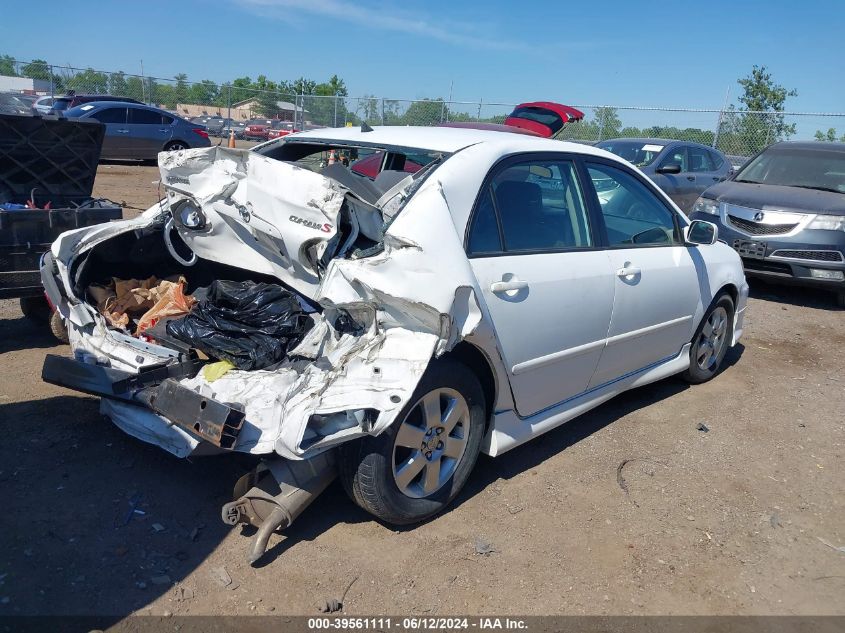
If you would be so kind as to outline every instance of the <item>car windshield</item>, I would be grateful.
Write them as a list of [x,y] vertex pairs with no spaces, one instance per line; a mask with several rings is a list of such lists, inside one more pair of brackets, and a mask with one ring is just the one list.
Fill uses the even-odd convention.
[[738,174],[734,181],[750,183],[787,186],[845,193],[845,151],[822,148],[793,148],[784,146],[769,148],[749,162]]
[[607,141],[596,144],[598,148],[604,149],[618,156],[639,167],[647,166],[654,162],[666,145],[663,144],[639,141]]

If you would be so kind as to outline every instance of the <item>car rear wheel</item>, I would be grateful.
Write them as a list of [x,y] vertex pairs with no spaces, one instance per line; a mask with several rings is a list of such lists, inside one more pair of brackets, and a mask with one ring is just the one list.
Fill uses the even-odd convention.
[[485,400],[479,381],[465,365],[446,359],[431,362],[408,405],[401,411],[393,425],[377,437],[366,437],[341,446],[339,452],[339,478],[349,496],[361,507],[385,522],[396,524],[408,524],[423,520],[443,510],[463,487],[477,459],[485,429]]
[[50,317],[49,325],[52,333],[56,339],[65,344],[69,343],[68,331],[65,323],[61,316],[57,311],[53,311]]
[[189,149],[189,146],[185,143],[181,141],[173,141],[164,146],[164,151],[173,151]]
[[837,306],[844,308],[845,308],[845,291],[839,291],[836,296],[836,300]]
[[714,377],[719,369],[732,339],[733,331],[734,303],[730,296],[725,293],[716,298],[707,311],[693,338],[690,353],[690,366],[682,375],[685,380],[693,384],[703,383]]

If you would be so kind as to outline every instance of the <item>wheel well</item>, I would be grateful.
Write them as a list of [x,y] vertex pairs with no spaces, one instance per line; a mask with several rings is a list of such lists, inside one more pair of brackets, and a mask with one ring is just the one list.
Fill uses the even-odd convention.
[[491,420],[496,398],[496,384],[495,375],[484,353],[474,345],[462,341],[445,356],[463,364],[473,371],[478,378],[485,396],[487,421]]
[[733,301],[735,307],[737,306],[738,298],[738,291],[736,287],[732,284],[727,284],[720,288],[718,292],[714,296],[714,298],[718,296],[723,293],[727,293]]

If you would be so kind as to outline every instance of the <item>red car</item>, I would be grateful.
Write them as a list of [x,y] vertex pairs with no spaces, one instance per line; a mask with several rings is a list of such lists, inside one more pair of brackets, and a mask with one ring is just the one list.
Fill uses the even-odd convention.
[[[291,122],[277,119],[254,119],[249,121],[244,129],[244,138],[248,140],[268,140],[268,138],[277,138],[293,131]],[[270,136],[270,131],[285,131],[285,134],[279,134],[276,136]],[[290,125],[290,129],[286,128]]]
[[300,131],[294,127],[292,122],[279,122],[282,124],[277,127],[275,125],[267,130],[267,139],[274,139],[282,137],[295,132]]
[[[558,134],[567,123],[584,119],[582,112],[572,107],[552,102],[529,102],[518,105],[506,118],[503,124],[480,122],[447,122],[439,124],[439,127],[455,127],[498,131],[552,138]],[[383,152],[376,152],[355,162],[350,170],[361,176],[374,179],[382,169]],[[420,170],[431,158],[406,156],[403,171],[407,173],[414,173]]]

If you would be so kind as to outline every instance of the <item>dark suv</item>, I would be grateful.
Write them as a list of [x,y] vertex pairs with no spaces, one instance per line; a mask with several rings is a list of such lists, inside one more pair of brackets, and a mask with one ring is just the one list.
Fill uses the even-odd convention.
[[141,102],[131,98],[107,95],[69,93],[64,96],[56,97],[53,102],[50,113],[55,114],[86,103],[105,101],[116,101],[143,104]]
[[707,189],[695,203],[690,218],[715,222],[719,228],[719,238],[734,248],[742,258],[746,274],[771,280],[825,288],[836,292],[839,305],[845,307],[845,143],[816,142],[781,142],[767,148],[747,162],[732,178]]

